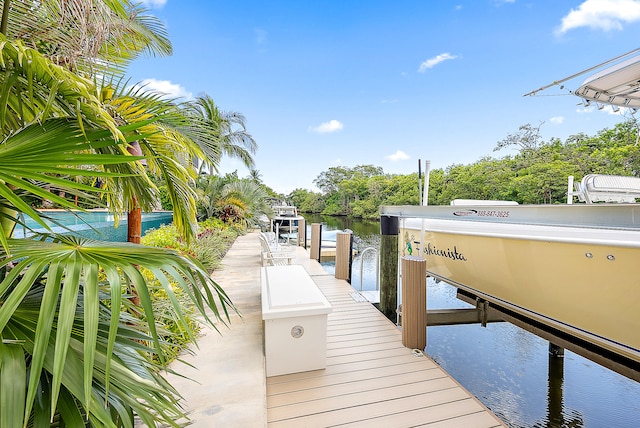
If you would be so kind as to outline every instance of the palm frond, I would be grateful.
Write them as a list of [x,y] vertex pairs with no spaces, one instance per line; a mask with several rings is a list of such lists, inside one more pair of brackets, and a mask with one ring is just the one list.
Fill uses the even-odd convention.
[[246,130],[245,124],[246,120],[242,113],[232,112],[226,112],[219,109],[212,98],[206,94],[184,105],[185,112],[190,118],[195,127],[201,129],[201,134],[193,139],[200,146],[207,156],[203,160],[217,170],[223,155],[225,155],[239,159],[249,168],[254,168],[254,162],[252,156],[257,151],[257,144],[253,138]]
[[140,3],[114,0],[93,0],[71,1],[52,0],[28,1],[11,1],[11,8],[7,18],[8,24],[7,37],[23,40],[32,48],[39,50],[52,61],[57,64],[86,76],[91,76],[114,73],[123,74],[127,65],[140,54],[148,54],[156,56],[172,54],[172,48],[165,26],[158,18],[148,14],[148,10]]
[[[147,267],[169,295],[173,293],[170,283],[174,283],[194,302],[199,313],[212,324],[205,309],[210,309],[217,321],[228,322],[228,310],[234,308],[227,295],[210,277],[202,265],[193,258],[169,250],[122,243],[110,243],[72,237],[51,235],[53,241],[21,239],[8,241],[12,256],[5,259],[2,264],[16,263],[14,267],[0,284],[0,330],[4,341],[14,341],[31,360],[29,383],[26,393],[26,416],[31,412],[43,372],[47,374],[50,390],[51,416],[62,410],[58,404],[65,401],[64,394],[68,393],[79,403],[90,418],[103,421],[110,417],[104,407],[104,402],[116,401],[140,414],[150,416],[150,411],[164,411],[170,419],[178,415],[177,398],[150,363],[136,352],[132,353],[131,346],[146,335],[129,328],[123,331],[121,302],[120,291],[130,285],[140,297],[146,320],[148,350],[162,357],[163,349],[155,325],[148,285],[138,272],[138,267]],[[191,332],[191,328],[182,316],[183,309],[176,299],[169,299],[183,330]],[[111,306],[108,315],[99,297],[111,296]],[[99,272],[106,273],[106,286],[100,287]]]
[[[0,201],[6,201],[7,206],[32,218],[46,228],[46,223],[40,219],[40,215],[25,201],[23,191],[41,198],[54,201],[62,207],[71,209],[77,208],[72,201],[60,197],[48,190],[42,183],[47,183],[59,189],[67,189],[71,191],[84,191],[93,193],[106,191],[74,181],[72,177],[83,176],[109,178],[113,179],[126,174],[130,178],[134,176],[131,170],[120,173],[102,170],[105,166],[125,164],[137,159],[122,152],[110,154],[87,154],[82,152],[98,150],[107,147],[119,147],[119,142],[114,140],[110,131],[95,129],[87,129],[81,130],[75,120],[62,118],[48,120],[42,123],[35,123],[21,129],[4,139],[0,145]],[[132,133],[144,123],[120,127],[119,133],[132,139]],[[76,167],[80,165],[95,167],[91,169]],[[4,232],[3,236],[10,235]]]
[[0,106],[0,136],[5,137],[18,129],[37,121],[43,121],[51,117],[75,117],[81,129],[83,124],[100,126],[110,130],[117,138],[123,138],[114,120],[102,106],[92,82],[54,64],[34,49],[26,47],[21,41],[10,41],[0,33]]
[[[163,100],[156,94],[146,92],[143,87],[114,84],[110,88],[112,95],[108,101],[118,121],[126,123],[135,123],[153,118],[153,122],[139,128],[140,135],[139,144],[146,159],[146,172],[152,176],[161,177],[168,187],[174,214],[174,223],[188,241],[195,234],[196,220],[195,194],[192,186],[196,177],[195,171],[191,166],[192,158],[205,156],[199,147],[190,137],[180,132],[190,124],[183,111],[174,104]],[[151,183],[137,183],[126,178],[109,180],[105,186],[112,191],[112,196],[106,195],[109,206],[114,206],[119,203],[124,204],[123,209],[128,209],[127,203],[135,198],[143,209],[153,207],[157,200],[156,187]],[[126,168],[130,165],[121,165],[106,168],[110,170]]]

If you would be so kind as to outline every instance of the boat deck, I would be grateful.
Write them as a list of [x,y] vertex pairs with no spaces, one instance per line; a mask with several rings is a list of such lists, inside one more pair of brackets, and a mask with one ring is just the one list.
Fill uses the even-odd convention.
[[353,289],[348,283],[329,274],[314,260],[309,260],[307,252],[300,247],[294,263],[303,264],[315,282],[333,306],[333,311],[328,317],[328,345],[326,369],[266,378],[268,427],[326,427],[330,426],[403,427],[427,426],[432,427],[469,427],[484,428],[504,426],[501,421],[427,356],[402,345],[401,331],[368,302],[354,300]]

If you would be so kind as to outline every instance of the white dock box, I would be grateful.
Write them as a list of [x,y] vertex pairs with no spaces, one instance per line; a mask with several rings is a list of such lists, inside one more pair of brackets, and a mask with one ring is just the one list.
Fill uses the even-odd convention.
[[326,368],[327,334],[327,314],[332,311],[331,305],[301,265],[262,266],[262,317],[265,329],[265,344],[266,376],[273,376]]

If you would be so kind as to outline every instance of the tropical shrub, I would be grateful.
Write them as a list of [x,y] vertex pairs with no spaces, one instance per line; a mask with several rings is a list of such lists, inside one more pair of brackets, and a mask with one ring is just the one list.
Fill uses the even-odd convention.
[[[151,271],[141,268],[142,273],[149,286],[152,305],[161,345],[167,358],[171,360],[176,359],[180,352],[187,350],[192,341],[192,335],[199,333],[200,325],[197,315],[197,309],[189,297],[183,292],[175,281],[168,282],[174,295],[172,297],[153,275]],[[238,235],[236,229],[229,227],[219,219],[212,218],[199,224],[197,236],[188,244],[181,238],[175,226],[167,225],[148,231],[141,239],[141,244],[153,247],[165,248],[178,251],[183,254],[188,254],[202,262],[209,272],[221,266],[222,259]],[[183,322],[177,318],[171,299],[175,299],[183,309]],[[146,315],[137,313],[133,308],[132,313],[139,316],[142,322],[146,321]],[[190,329],[185,329],[183,325],[187,325]],[[151,356],[157,360],[157,356]]]
[[[197,336],[200,330],[200,323],[197,317],[197,309],[189,297],[174,280],[169,282],[173,296],[170,295],[148,269],[141,268],[141,272],[149,286],[154,316],[162,349],[168,361],[173,361],[181,352],[189,350],[189,346],[193,341],[193,336]],[[183,311],[183,322],[178,318],[172,304],[173,297],[179,303]],[[137,312],[134,307],[130,311],[143,322],[147,321],[146,316],[142,313]],[[157,355],[151,354],[152,358],[159,363]],[[186,330],[183,325],[188,326]]]
[[184,254],[189,254],[198,260],[210,271],[219,267],[222,259],[240,232],[237,228],[231,227],[219,219],[212,218],[198,224],[196,237],[188,243],[180,236],[174,225],[166,225],[159,228],[148,231],[146,235],[140,240],[142,244],[154,247],[165,248],[176,250]]

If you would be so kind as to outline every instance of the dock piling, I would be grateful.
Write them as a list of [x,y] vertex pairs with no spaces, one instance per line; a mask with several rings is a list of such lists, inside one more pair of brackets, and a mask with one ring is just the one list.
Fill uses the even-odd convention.
[[306,225],[306,220],[301,218],[298,222],[297,245],[302,247],[306,249],[307,247]]
[[311,228],[311,238],[310,259],[316,260],[320,263],[321,249],[321,244],[322,236],[321,238],[322,231],[322,227],[321,223],[312,223]]
[[426,304],[426,259],[414,256],[406,256],[402,258],[402,344],[406,347],[414,349],[424,350],[426,346],[426,329],[427,325]]
[[398,304],[397,300],[398,280],[398,247],[399,221],[398,217],[386,216],[381,216],[380,221],[381,232],[380,243],[380,276],[379,280],[380,286],[380,311],[390,320],[397,322],[397,308]]
[[353,251],[352,253],[353,234],[349,231],[342,232],[337,232],[336,239],[335,277],[337,279],[343,279],[350,283],[351,283],[351,273],[352,259]]

